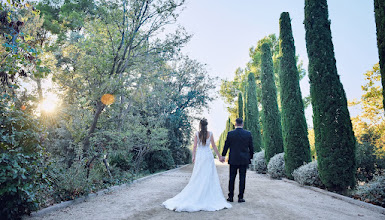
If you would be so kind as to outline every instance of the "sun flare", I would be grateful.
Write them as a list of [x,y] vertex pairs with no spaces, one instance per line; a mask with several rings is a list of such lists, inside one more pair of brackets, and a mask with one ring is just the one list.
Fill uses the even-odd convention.
[[53,112],[56,108],[58,104],[58,99],[56,95],[52,93],[48,93],[46,94],[44,99],[40,105],[40,109],[45,112]]

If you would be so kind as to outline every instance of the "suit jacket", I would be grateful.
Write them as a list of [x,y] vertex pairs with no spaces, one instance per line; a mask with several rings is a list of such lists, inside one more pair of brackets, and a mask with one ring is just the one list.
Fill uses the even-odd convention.
[[226,156],[228,150],[230,150],[228,163],[232,165],[247,165],[251,163],[251,159],[253,158],[253,144],[251,132],[247,131],[242,128],[236,128],[235,130],[228,132],[223,151],[222,152],[222,156]]

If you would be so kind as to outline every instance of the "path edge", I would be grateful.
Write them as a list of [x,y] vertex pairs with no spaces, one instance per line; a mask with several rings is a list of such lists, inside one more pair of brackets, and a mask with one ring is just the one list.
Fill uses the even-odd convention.
[[289,183],[297,185],[314,191],[320,193],[327,195],[333,198],[341,200],[357,206],[362,207],[375,212],[385,215],[385,208],[365,202],[358,200],[345,196],[332,192],[315,187],[312,186],[302,185],[295,181],[284,178],[282,178],[283,181]]
[[72,205],[78,204],[83,202],[88,201],[93,198],[109,193],[116,191],[121,190],[133,184],[138,183],[153,177],[160,175],[178,170],[190,165],[191,164],[185,164],[175,168],[157,173],[146,176],[132,181],[132,182],[119,185],[112,186],[102,190],[77,198],[73,200],[65,201],[42,209],[31,213],[29,216],[27,215],[23,216],[25,217],[40,217],[46,215],[50,213],[58,210],[63,209]]

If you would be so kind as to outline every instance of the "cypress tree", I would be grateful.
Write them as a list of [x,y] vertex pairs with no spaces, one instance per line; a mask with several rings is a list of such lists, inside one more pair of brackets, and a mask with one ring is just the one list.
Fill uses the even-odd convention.
[[295,169],[302,165],[311,161],[310,151],[310,147],[308,139],[307,125],[304,113],[304,107],[299,84],[299,76],[296,64],[295,49],[291,25],[290,17],[288,12],[282,12],[280,19],[280,69],[279,73],[280,87],[281,113],[282,121],[282,131],[285,154],[285,170],[286,174],[289,178],[293,178],[292,173]]
[[263,115],[262,119],[263,133],[263,144],[265,148],[265,158],[267,163],[269,162],[270,158],[279,153],[283,152],[283,144],[281,123],[279,109],[278,111],[277,96],[277,92],[274,80],[273,69],[273,63],[269,44],[264,43],[261,48],[262,52],[261,61],[261,74],[262,96],[262,111]]
[[219,148],[220,149],[222,150],[224,146],[225,142],[225,141],[227,137],[228,132],[234,129],[234,127],[232,123],[231,122],[230,118],[228,118],[227,122],[226,120],[226,125],[225,129],[221,134],[219,139],[218,148],[219,153],[220,152]]
[[247,87],[246,94],[245,117],[247,120],[247,129],[251,132],[253,140],[254,150],[254,152],[258,152],[261,150],[262,146],[262,140],[260,131],[259,118],[258,102],[257,97],[256,85],[254,73],[249,73],[248,76]]
[[247,81],[245,87],[244,100],[243,105],[244,119],[243,117],[244,125],[244,129],[248,130],[246,129],[248,129],[247,124],[248,123],[247,112],[248,111],[247,108],[247,104],[248,100],[247,98],[248,90],[248,86]]
[[377,42],[379,55],[379,59],[381,78],[383,90],[383,107],[385,110],[385,1],[383,0],[374,0],[374,5],[375,17],[377,33]]
[[221,152],[224,146],[224,139],[225,131],[223,131],[220,136],[219,139],[217,149],[218,147],[218,152]]
[[319,174],[322,181],[326,187],[332,190],[341,191],[350,186],[355,186],[355,140],[349,113],[347,106],[347,101],[345,93],[337,72],[334,50],[331,37],[330,22],[328,18],[328,6],[326,0],[305,0],[305,23],[307,51],[309,59],[309,65],[308,69],[309,73],[311,101],[313,109],[313,121],[315,136],[315,145],[317,154]]
[[238,97],[238,118],[242,118],[243,120],[243,101],[242,94],[243,93],[239,92]]

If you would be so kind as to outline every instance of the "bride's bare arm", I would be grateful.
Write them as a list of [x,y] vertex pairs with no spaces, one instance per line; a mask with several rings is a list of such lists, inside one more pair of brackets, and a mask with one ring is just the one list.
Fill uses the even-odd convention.
[[193,164],[195,161],[195,157],[197,145],[197,137],[198,136],[194,135],[194,143],[192,155],[192,160]]
[[213,135],[212,134],[210,140],[211,138],[211,143],[212,147],[214,150],[219,160],[221,157],[221,156],[218,151],[217,147],[215,143]]

